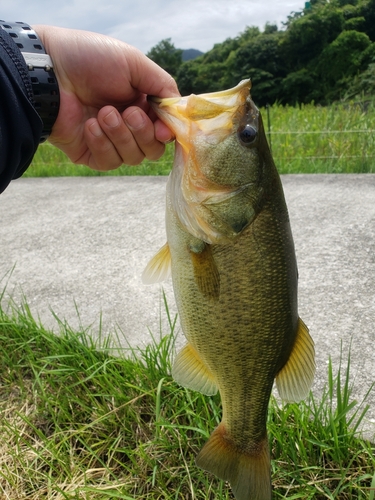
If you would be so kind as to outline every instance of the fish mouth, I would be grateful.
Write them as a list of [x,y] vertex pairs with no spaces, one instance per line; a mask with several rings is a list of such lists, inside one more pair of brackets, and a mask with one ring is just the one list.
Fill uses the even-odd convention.
[[[239,84],[232,88],[221,91],[213,92],[209,93],[199,94],[199,97],[206,100],[215,102],[216,101],[223,101],[223,106],[225,100],[229,106],[228,99],[239,94],[243,90],[250,91],[251,87],[251,79],[243,79]],[[162,98],[155,96],[148,96],[148,100],[150,103],[154,103],[162,107],[175,105],[181,101],[183,102],[192,96],[174,97],[166,98]],[[194,96],[196,95],[194,94],[191,95]]]
[[226,90],[196,95],[192,94],[188,96],[164,98],[149,96],[148,101],[158,117],[170,128],[183,148],[187,150],[187,138],[193,135],[201,134],[206,135],[211,142],[218,142],[223,139],[223,134],[230,133],[236,120],[234,119],[239,109],[242,109],[250,94],[251,82],[249,78],[241,81],[237,86]]

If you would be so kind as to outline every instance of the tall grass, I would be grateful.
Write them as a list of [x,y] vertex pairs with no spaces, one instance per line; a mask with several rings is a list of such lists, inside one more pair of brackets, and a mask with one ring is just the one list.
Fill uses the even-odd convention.
[[[375,102],[365,107],[354,103],[336,104],[326,107],[307,105],[299,107],[284,107],[275,105],[269,109],[269,113],[263,112],[264,119],[268,137],[271,143],[274,158],[280,173],[364,173],[375,172]],[[269,134],[269,123],[271,128]]]
[[[297,107],[273,105],[269,110],[271,134],[268,134],[268,114],[266,110],[262,110],[266,131],[271,144],[275,161],[280,173],[364,173],[375,172],[375,103],[370,104],[366,107],[355,104],[346,103],[323,107],[308,105]],[[153,162],[145,160],[140,166],[131,167],[125,166],[105,173],[93,171],[87,167],[75,165],[60,151],[47,143],[40,146],[31,165],[24,175],[28,177],[112,175],[167,175],[172,167],[173,157],[173,145],[168,145],[165,154],[160,160]]]
[[[220,398],[204,396],[177,386],[170,377],[171,361],[173,357],[176,319],[168,314],[169,331],[157,333],[153,342],[143,350],[123,349],[121,353],[115,343],[102,339],[95,342],[86,330],[74,331],[61,322],[60,336],[52,334],[35,321],[25,303],[21,308],[0,309],[0,498],[13,500],[72,499],[103,500],[107,499],[228,500],[233,498],[228,485],[196,467],[195,456],[221,418]],[[375,446],[357,436],[355,432],[367,409],[355,403],[350,392],[350,359],[344,371],[334,374],[331,364],[328,370],[328,382],[322,398],[318,400],[311,395],[306,402],[282,406],[272,397],[268,421],[275,498],[304,499],[375,499]],[[114,347],[119,356],[112,355]]]

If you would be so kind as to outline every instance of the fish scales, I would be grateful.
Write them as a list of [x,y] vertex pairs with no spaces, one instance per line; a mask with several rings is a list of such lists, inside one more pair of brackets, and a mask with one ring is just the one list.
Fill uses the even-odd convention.
[[[223,417],[228,431],[237,442],[247,443],[250,433],[264,436],[268,401],[274,378],[289,356],[294,335],[289,338],[279,333],[286,331],[296,332],[297,317],[291,315],[291,304],[297,300],[293,293],[289,298],[285,293],[288,281],[295,278],[294,264],[289,271],[285,265],[285,251],[280,244],[276,251],[266,252],[267,244],[274,246],[274,233],[270,230],[269,217],[264,213],[244,231],[234,244],[213,245],[212,253],[220,274],[220,296],[217,302],[203,296],[192,278],[192,261],[185,256],[186,248],[182,245],[176,249],[175,259],[179,260],[175,272],[172,259],[172,271],[173,283],[180,314],[181,326],[189,341],[194,345],[209,369],[214,372],[216,365],[222,367],[216,376],[224,408],[231,408],[231,414]],[[268,229],[266,234],[268,242],[264,242],[264,223]],[[242,387],[242,392],[234,392],[232,387]],[[250,420],[244,421],[243,415],[248,415]],[[261,426],[251,423],[262,422]],[[259,245],[264,251],[259,252]]]
[[158,99],[151,103],[157,114],[176,134],[176,152],[174,165],[167,185],[166,221],[167,243],[146,268],[143,279],[147,282],[159,281],[172,274],[173,286],[182,329],[189,343],[177,355],[172,371],[173,378],[180,384],[208,395],[221,392],[223,419],[197,457],[197,465],[229,481],[237,500],[268,500],[272,497],[269,448],[266,428],[268,404],[275,377],[280,396],[286,400],[299,400],[307,395],[313,379],[315,368],[313,342],[304,323],[299,319],[297,304],[297,285],[298,275],[291,229],[281,183],[267,144],[259,112],[249,97],[250,81],[243,81],[236,88],[221,92],[184,98]]

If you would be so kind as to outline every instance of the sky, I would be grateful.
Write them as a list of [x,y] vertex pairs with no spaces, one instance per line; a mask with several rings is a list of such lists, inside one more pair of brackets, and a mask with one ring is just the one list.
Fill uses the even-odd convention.
[[306,2],[299,0],[282,1],[278,0],[59,0],[0,0],[0,18],[7,21],[21,21],[31,24],[45,24],[93,31],[112,36],[135,46],[145,53],[163,39],[170,38],[176,48],[185,49],[194,48],[204,52],[210,50],[215,43],[222,43],[225,39],[237,37],[248,26],[258,26],[262,31],[267,21],[282,28],[282,23],[292,11],[302,11]]

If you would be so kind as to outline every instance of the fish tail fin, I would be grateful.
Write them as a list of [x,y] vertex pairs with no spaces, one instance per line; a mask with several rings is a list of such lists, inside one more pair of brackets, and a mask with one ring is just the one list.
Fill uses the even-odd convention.
[[270,457],[269,446],[267,436],[259,443],[255,446],[251,452],[244,452],[240,450],[230,441],[226,435],[225,427],[222,422],[212,434],[198,455],[196,461],[198,466],[214,474],[221,479],[229,482],[237,500],[271,500],[272,496],[272,492],[270,468]]

